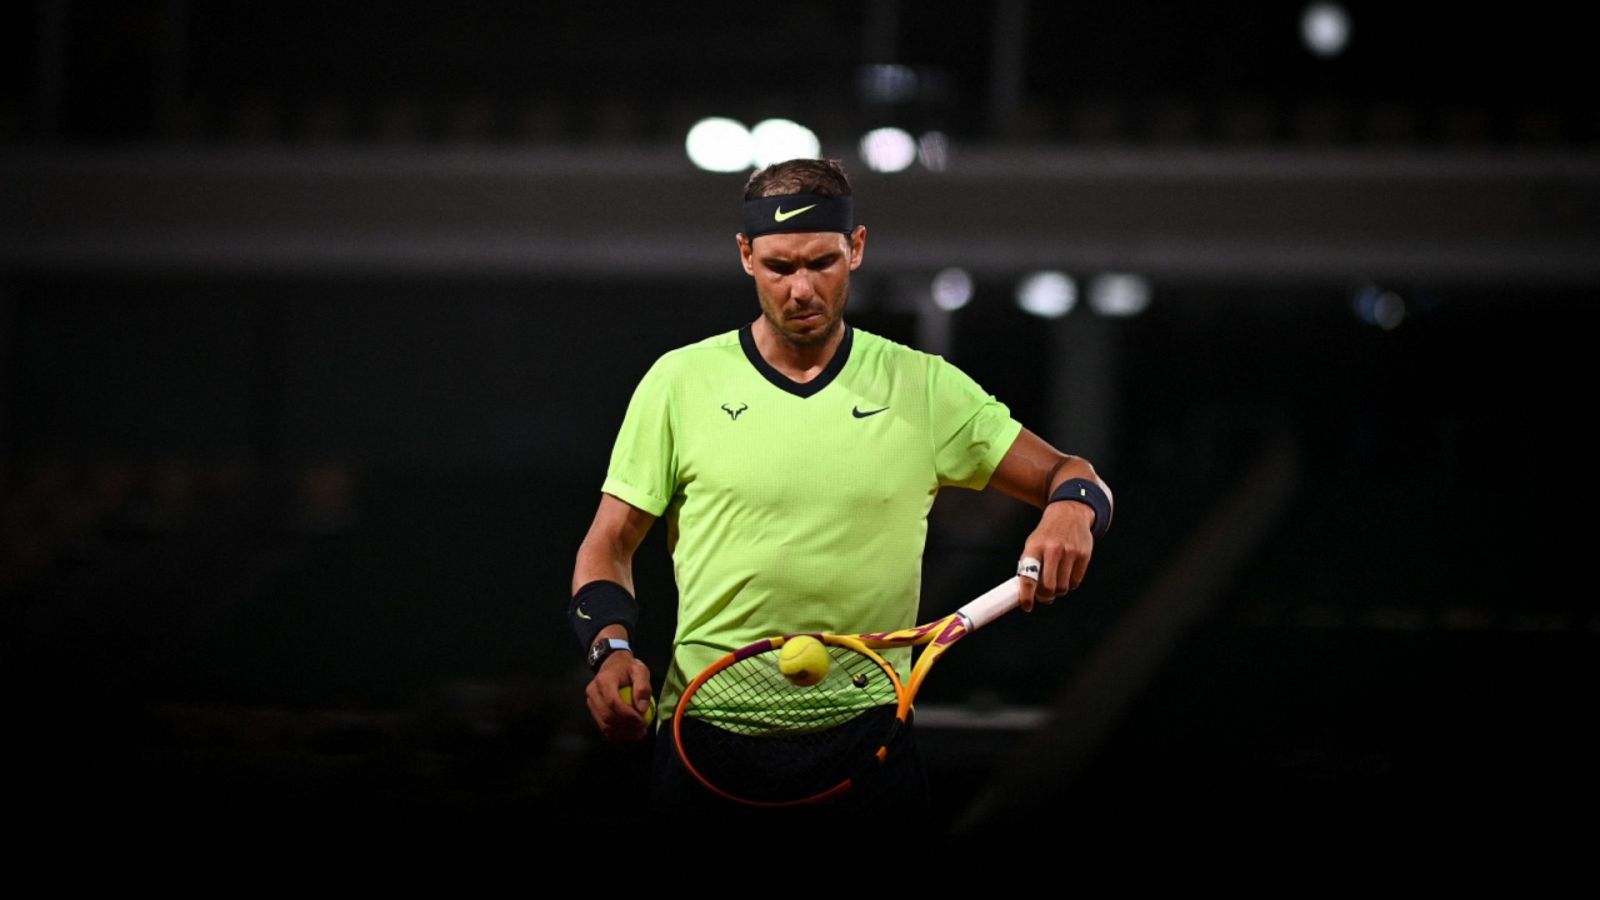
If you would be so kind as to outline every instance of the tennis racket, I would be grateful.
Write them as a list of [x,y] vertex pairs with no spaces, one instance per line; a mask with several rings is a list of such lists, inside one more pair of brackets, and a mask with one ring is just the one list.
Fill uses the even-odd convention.
[[[870,776],[889,756],[909,720],[913,700],[935,662],[958,640],[1018,607],[1018,578],[1013,577],[937,621],[898,631],[850,635],[810,634],[823,644],[829,659],[826,674],[814,684],[796,685],[779,671],[781,648],[802,635],[773,636],[732,652],[708,666],[687,686],[673,717],[673,735],[683,765],[703,786],[728,799],[755,806],[784,806],[819,803],[838,797]],[[876,651],[924,646],[906,680]]]

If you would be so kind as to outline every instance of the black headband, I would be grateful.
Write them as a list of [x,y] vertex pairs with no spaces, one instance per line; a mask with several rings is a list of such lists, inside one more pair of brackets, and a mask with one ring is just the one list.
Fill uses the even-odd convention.
[[803,232],[841,232],[848,235],[854,231],[853,202],[851,196],[824,196],[813,194],[792,194],[757,198],[744,201],[744,235],[748,241],[769,234]]

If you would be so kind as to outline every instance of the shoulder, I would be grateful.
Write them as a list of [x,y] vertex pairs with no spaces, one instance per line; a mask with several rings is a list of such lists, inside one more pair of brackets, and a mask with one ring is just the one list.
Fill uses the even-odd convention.
[[739,332],[734,330],[709,337],[705,339],[667,351],[658,357],[652,364],[646,377],[660,377],[698,369],[719,359],[726,358],[730,353],[742,355],[739,340]]
[[708,355],[740,350],[739,331],[733,330],[718,334],[690,344],[679,347],[662,354],[658,361],[666,361],[678,364],[697,361]]
[[995,400],[972,375],[940,355],[919,350],[855,328],[855,341],[866,365],[899,378],[909,379],[922,384],[934,404],[949,404],[965,409],[975,403],[990,402]]
[[856,326],[851,326],[852,343],[854,348],[862,352],[888,354],[904,354],[927,355],[917,350]]
[[909,365],[925,367],[934,362],[945,363],[942,358],[908,346],[857,327],[852,326],[852,354],[858,354],[864,358],[896,365]]
[[938,378],[942,373],[961,371],[943,357],[908,346],[859,328],[853,328],[853,354],[859,354],[868,365],[883,369],[892,369],[906,374],[914,373],[929,378]]
[[724,351],[730,349],[740,349],[740,331],[736,329],[717,334],[699,341],[678,348],[665,355],[692,355],[698,353]]

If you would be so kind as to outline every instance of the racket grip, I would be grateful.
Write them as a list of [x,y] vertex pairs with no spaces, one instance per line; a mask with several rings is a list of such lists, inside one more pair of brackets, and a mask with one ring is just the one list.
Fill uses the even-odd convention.
[[970,621],[970,630],[978,630],[1001,616],[1017,608],[1019,604],[1019,582],[1017,577],[1012,577],[962,606],[958,612]]

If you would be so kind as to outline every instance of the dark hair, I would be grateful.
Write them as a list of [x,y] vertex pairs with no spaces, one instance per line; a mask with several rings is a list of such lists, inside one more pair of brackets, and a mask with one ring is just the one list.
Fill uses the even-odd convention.
[[794,159],[772,164],[753,173],[746,183],[744,199],[751,200],[766,197],[807,193],[825,197],[847,196],[852,193],[850,182],[839,160]]

